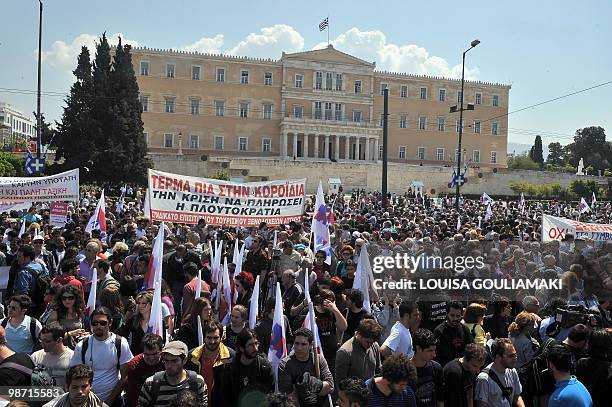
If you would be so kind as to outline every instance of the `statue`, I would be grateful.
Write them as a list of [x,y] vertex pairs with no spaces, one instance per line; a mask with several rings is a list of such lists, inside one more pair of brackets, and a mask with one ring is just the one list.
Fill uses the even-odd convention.
[[576,175],[585,175],[584,172],[584,162],[583,158],[580,158]]

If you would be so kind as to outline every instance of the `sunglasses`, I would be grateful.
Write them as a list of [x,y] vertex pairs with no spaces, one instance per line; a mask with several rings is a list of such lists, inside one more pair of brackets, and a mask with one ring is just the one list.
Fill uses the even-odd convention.
[[62,296],[62,300],[74,300],[75,298],[75,296]]
[[89,324],[92,326],[106,326],[108,325],[108,321],[93,321]]

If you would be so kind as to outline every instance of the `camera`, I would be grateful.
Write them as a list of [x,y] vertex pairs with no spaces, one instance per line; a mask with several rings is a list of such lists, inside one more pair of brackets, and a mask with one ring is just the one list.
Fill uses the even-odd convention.
[[582,305],[568,305],[563,308],[558,309],[556,315],[555,320],[560,324],[562,328],[570,328],[578,324],[583,324],[592,327],[597,327],[602,326],[601,316],[600,316],[599,312],[586,308]]

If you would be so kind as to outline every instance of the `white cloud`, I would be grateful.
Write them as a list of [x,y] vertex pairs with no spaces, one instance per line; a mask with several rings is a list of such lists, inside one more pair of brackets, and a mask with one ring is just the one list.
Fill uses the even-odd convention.
[[184,51],[192,52],[209,53],[216,54],[220,53],[224,43],[224,36],[221,34],[217,34],[216,36],[211,38],[207,37],[203,37],[198,40],[192,44],[186,46],[181,49]]
[[270,27],[265,27],[260,30],[261,34],[250,33],[245,40],[241,41],[235,46],[226,51],[227,54],[255,57],[279,59],[283,51],[289,53],[302,51],[304,48],[304,38],[291,26],[284,24],[277,24]]
[[[331,42],[337,49],[370,62],[376,61],[377,69],[397,72],[457,78],[461,78],[461,64],[450,66],[446,60],[440,57],[430,55],[426,49],[414,44],[399,45],[387,42],[385,34],[379,30],[373,31],[361,31],[355,27],[341,34]],[[479,72],[478,68],[466,68],[465,73],[466,79],[475,79]],[[312,49],[320,49],[325,47],[328,43],[319,43]]]
[[[80,54],[82,45],[89,48],[92,59],[94,58],[96,44],[99,40],[99,36],[84,33],[79,35],[69,44],[60,40],[54,42],[51,47],[51,50],[43,51],[41,55],[43,62],[48,63],[54,66],[68,67],[72,69],[76,64],[78,55]],[[137,41],[126,39],[122,33],[116,33],[111,36],[106,36],[110,45],[117,45],[120,36],[124,45],[129,44],[134,47],[138,45]],[[36,56],[38,51],[34,51]]]

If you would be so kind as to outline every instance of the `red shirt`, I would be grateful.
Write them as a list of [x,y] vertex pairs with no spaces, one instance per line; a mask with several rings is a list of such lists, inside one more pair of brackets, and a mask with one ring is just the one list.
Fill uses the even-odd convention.
[[143,385],[148,377],[152,376],[155,373],[164,370],[164,364],[160,361],[157,365],[151,366],[147,364],[144,360],[143,354],[141,353],[133,358],[128,364],[128,378],[126,386],[127,405],[132,406],[136,406],[138,403],[138,399]]
[[215,364],[216,359],[209,359],[202,355],[202,360],[201,369],[200,373],[204,379],[207,386],[208,397],[209,403],[209,407],[212,407],[210,403],[211,399],[211,391],[214,384],[213,368],[214,362]]

